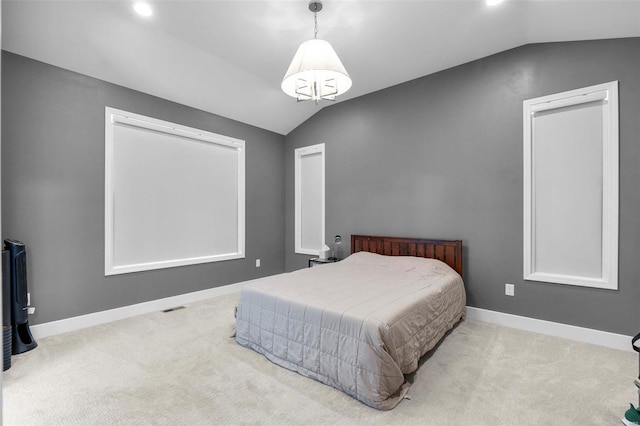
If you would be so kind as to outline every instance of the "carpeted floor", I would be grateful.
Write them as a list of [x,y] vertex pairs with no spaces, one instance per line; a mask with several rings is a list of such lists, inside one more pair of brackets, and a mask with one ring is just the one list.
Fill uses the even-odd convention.
[[418,371],[409,378],[413,383],[407,400],[389,412],[374,410],[336,390],[272,364],[259,354],[238,345],[230,336],[234,321],[233,310],[240,294],[231,294],[191,305],[169,313],[155,313],[41,340],[37,349],[12,358],[12,367],[4,373],[4,425],[172,425],[299,424],[338,425],[361,424],[456,425],[617,425],[631,401],[638,402],[633,380],[638,373],[637,354],[609,349],[477,322],[465,321],[453,330],[434,351],[425,356]]

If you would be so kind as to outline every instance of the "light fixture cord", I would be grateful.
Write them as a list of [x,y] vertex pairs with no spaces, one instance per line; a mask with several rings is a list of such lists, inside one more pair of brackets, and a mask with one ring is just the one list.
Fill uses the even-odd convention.
[[314,25],[315,23],[314,30],[314,39],[317,39],[318,28],[317,19],[317,13],[318,12],[314,11]]

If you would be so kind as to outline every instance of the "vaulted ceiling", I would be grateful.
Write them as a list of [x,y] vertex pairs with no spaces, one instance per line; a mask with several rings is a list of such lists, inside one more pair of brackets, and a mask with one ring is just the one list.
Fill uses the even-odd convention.
[[[313,37],[313,15],[308,9],[306,0],[273,1],[149,0],[155,13],[147,19],[134,14],[131,1],[3,0],[2,5],[2,49],[100,79],[286,135],[330,102],[298,103],[280,90],[281,80],[299,44]],[[353,79],[352,89],[336,101],[343,101],[528,43],[640,36],[640,0],[508,0],[498,6],[488,7],[483,0],[427,0],[421,1],[325,0],[323,9],[318,15],[319,37],[331,43]]]

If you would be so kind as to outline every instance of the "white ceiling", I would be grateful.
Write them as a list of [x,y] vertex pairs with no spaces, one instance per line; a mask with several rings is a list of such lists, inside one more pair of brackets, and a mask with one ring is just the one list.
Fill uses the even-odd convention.
[[[313,37],[313,15],[308,9],[306,0],[272,1],[150,0],[155,12],[151,18],[143,18],[132,13],[132,1],[2,0],[2,49],[110,82],[283,134],[288,133],[329,103],[298,103],[280,90],[281,80],[299,44]],[[339,98],[340,102],[502,51],[529,43],[640,36],[640,0],[509,0],[496,7],[486,6],[484,0],[427,0],[419,1],[325,0],[323,9],[318,15],[319,37],[332,44],[353,79],[352,89]]]

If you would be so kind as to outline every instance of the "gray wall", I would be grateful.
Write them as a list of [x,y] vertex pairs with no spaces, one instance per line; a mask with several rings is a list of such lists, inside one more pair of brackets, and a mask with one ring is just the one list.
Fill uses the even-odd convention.
[[[637,258],[640,251],[640,126],[640,38],[527,45],[368,95],[325,108],[286,137],[286,270],[305,267],[308,256],[294,255],[293,161],[295,148],[318,143],[326,143],[326,239],[331,242],[334,235],[341,234],[345,241],[343,256],[349,252],[348,236],[353,233],[381,235],[462,239],[464,244],[464,276],[470,306],[630,335],[637,333],[640,320],[640,263]],[[612,291],[536,282],[523,282],[523,168],[522,102],[526,99],[606,82],[619,79],[620,99],[620,200],[619,291]],[[515,283],[515,297],[504,296],[504,283]]]
[[[284,268],[284,221],[282,215],[284,204],[284,136],[55,67],[3,51],[2,62],[2,233],[5,238],[18,239],[26,244],[28,252],[28,284],[37,313],[30,318],[31,325],[200,290],[282,272]],[[220,262],[104,277],[104,111],[105,105],[245,140],[246,144],[246,259]],[[255,268],[255,258],[262,260],[262,268]]]

